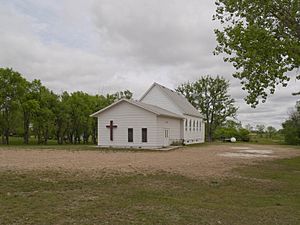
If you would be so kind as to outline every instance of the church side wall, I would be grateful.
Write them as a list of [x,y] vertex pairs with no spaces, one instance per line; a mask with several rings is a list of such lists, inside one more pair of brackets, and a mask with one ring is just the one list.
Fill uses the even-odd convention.
[[[203,119],[195,117],[189,116],[184,116],[186,117],[184,123],[184,143],[186,144],[203,143],[205,140],[205,124],[203,120]],[[194,123],[195,121],[195,125],[194,127]],[[198,121],[198,125],[197,127],[197,123]],[[187,120],[187,124],[186,122]]]
[[169,130],[169,145],[170,145],[174,142],[178,142],[182,141],[183,137],[182,135],[181,137],[181,124],[182,120],[180,119],[171,118],[162,116],[158,116],[157,119],[157,134],[158,142],[160,143],[164,143],[164,130],[167,129]]
[[182,114],[181,110],[164,94],[158,87],[154,86],[142,100],[141,102],[143,102],[149,104],[155,105],[162,108],[170,111],[174,113],[176,113],[180,115]]
[[[155,114],[151,113],[129,103],[123,102],[100,114],[98,118],[98,145],[108,147],[146,147],[155,147],[159,146],[157,143],[157,117]],[[113,129],[113,141],[110,140],[110,129],[106,127],[110,122],[110,120],[113,120],[113,124],[118,126]],[[133,128],[133,142],[128,142],[128,128]],[[142,128],[147,128],[147,142],[142,142]]]

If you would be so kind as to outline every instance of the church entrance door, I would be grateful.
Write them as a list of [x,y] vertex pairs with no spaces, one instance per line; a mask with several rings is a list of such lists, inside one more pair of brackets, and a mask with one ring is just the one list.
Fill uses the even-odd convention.
[[164,146],[169,146],[169,137],[170,133],[169,135],[170,129],[164,128]]

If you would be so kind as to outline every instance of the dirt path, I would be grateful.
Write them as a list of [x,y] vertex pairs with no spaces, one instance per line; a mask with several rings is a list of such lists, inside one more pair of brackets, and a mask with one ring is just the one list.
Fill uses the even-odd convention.
[[233,168],[242,165],[251,164],[261,160],[270,160],[278,158],[284,158],[300,155],[300,150],[293,149],[279,146],[226,144],[222,145],[213,145],[198,147],[188,147],[166,152],[113,152],[91,151],[76,151],[54,150],[38,150],[12,149],[0,148],[0,170],[56,169],[73,170],[98,170],[134,172],[165,171],[180,174],[191,177],[223,176]]

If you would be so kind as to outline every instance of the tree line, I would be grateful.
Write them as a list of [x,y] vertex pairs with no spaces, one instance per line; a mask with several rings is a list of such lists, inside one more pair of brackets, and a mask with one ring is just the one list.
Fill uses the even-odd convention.
[[58,144],[68,143],[72,144],[87,143],[91,140],[93,144],[97,142],[97,122],[95,118],[88,117],[90,114],[111,104],[116,100],[124,97],[131,99],[132,93],[128,90],[117,92],[113,94],[101,95],[91,95],[80,91],[69,93],[65,91],[61,94],[56,94],[43,85],[40,80],[28,81],[19,73],[9,68],[0,68],[0,128],[2,139],[2,144],[9,144],[9,140],[11,135],[23,136],[23,140],[24,144],[28,144],[31,136],[34,136],[37,144],[47,144],[50,139],[56,139]]
[[[91,142],[97,144],[97,120],[88,116],[92,113],[105,107],[122,98],[132,98],[132,93],[128,90],[117,92],[113,94],[99,95],[91,95],[80,91],[69,93],[65,91],[61,94],[56,94],[41,84],[40,80],[27,81],[21,74],[8,68],[0,68],[0,129],[2,138],[2,144],[9,144],[9,140],[11,136],[23,136],[23,144],[29,144],[30,137],[34,136],[37,144],[47,144],[50,139],[56,140],[58,144],[68,143],[73,144],[86,143]],[[176,91],[184,95],[193,106],[203,114],[206,125],[206,140],[210,141],[224,137],[229,137],[233,136],[242,141],[248,141],[252,129],[247,127],[243,128],[241,124],[234,122],[238,108],[234,105],[235,101],[228,93],[229,85],[229,81],[220,76],[214,77],[208,76],[204,76],[193,82],[187,82],[182,84],[177,87]],[[284,135],[286,143],[293,144],[300,144],[300,108],[298,103],[295,111],[292,112],[289,119],[283,123],[283,127],[282,134]],[[265,131],[265,127],[259,124],[256,128],[257,134],[261,136]],[[270,126],[266,130],[270,138],[276,133],[276,129]]]

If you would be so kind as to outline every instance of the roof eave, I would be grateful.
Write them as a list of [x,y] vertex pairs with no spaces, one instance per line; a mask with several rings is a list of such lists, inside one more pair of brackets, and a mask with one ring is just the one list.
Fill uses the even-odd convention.
[[170,115],[162,114],[157,115],[160,116],[167,117],[179,119],[183,119],[185,118],[179,115],[178,116],[176,115]]
[[128,100],[124,98],[125,99],[122,99],[102,109],[90,115],[90,117],[97,117],[97,115],[98,115],[110,108],[120,103],[125,101],[126,102],[139,108],[145,109],[144,110],[152,113],[156,115],[160,115],[152,110],[146,108],[140,105],[136,104],[132,101]]
[[183,113],[184,115],[196,117],[200,118],[204,118],[204,116],[200,114],[201,115],[196,115],[185,113]]

